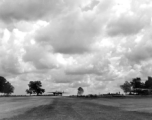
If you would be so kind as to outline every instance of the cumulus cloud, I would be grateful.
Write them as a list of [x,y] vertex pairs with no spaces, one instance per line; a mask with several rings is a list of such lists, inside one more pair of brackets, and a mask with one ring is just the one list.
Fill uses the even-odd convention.
[[121,18],[119,18],[116,20],[111,20],[113,21],[109,23],[107,27],[108,31],[108,34],[112,36],[121,35],[126,35],[135,34],[139,32],[140,32],[140,31],[144,26],[145,22],[142,21],[144,20],[135,16],[121,16]]
[[148,4],[143,3],[143,1],[132,1],[122,2],[122,3],[118,1],[117,5],[114,8],[116,13],[110,21],[107,26],[107,32],[110,36],[125,35],[132,35],[136,34],[142,30],[146,27],[150,25],[151,17],[151,11]]
[[[118,0],[79,0],[75,1],[69,0],[42,0],[44,1],[36,0],[16,0],[12,1],[8,0],[0,1],[0,67],[1,75],[6,77],[16,88],[15,92],[19,94],[25,92],[26,86],[30,80],[41,80],[45,88],[50,91],[58,90],[75,91],[70,94],[78,92],[76,88],[80,86],[84,87],[86,93],[91,93],[108,92],[112,91],[116,92],[120,91],[119,85],[123,83],[126,80],[130,80],[134,77],[141,77],[144,81],[147,76],[151,76],[151,67],[152,53],[151,55],[152,48],[151,43],[152,36],[151,31],[152,21],[151,23],[152,7],[152,2],[149,0],[144,1],[142,0],[126,1]],[[24,85],[20,93],[16,90],[21,89],[20,85]]]
[[26,46],[25,49],[26,53],[24,54],[23,59],[25,62],[31,62],[32,65],[33,63],[37,70],[38,69],[49,69],[56,68],[58,67],[58,63],[56,61],[55,55],[52,54],[47,51],[48,50],[43,47],[36,45],[32,45],[30,46]]
[[79,86],[84,87],[89,87],[90,85],[89,81],[87,80],[83,80],[81,81],[77,81],[70,84],[69,87],[76,88],[81,87]]
[[[88,58],[87,56],[83,58],[84,57],[79,58],[81,59],[81,61],[80,63],[78,58],[78,63],[80,64],[68,66],[66,69],[66,73],[68,74],[75,75],[84,75],[89,74],[102,75],[106,73],[107,72],[109,72],[109,64],[110,64],[109,60],[102,58],[98,58],[94,57],[97,55],[93,56],[88,56]],[[86,60],[86,58],[90,59],[87,61]],[[84,62],[85,60],[86,62]]]
[[90,3],[86,6],[83,8],[81,9],[85,11],[86,11],[94,9],[94,7],[96,7],[99,3],[99,1],[97,0],[92,0],[94,1],[90,1],[92,2]]
[[[126,62],[128,59],[129,63],[134,64],[142,64],[140,63],[151,59],[151,35],[150,30],[148,27],[148,29],[144,31],[139,33],[137,36],[133,37],[129,40],[129,44],[127,43],[124,44],[124,42],[122,46],[127,49],[126,50],[124,53],[124,57],[126,57]],[[148,26],[150,27],[152,25]],[[123,61],[122,62],[123,64]]]
[[54,70],[51,72],[52,80],[56,83],[68,83],[66,84],[74,82],[81,80],[83,80],[83,76],[79,75],[67,75],[62,69],[60,70]]
[[51,25],[49,25],[43,29],[39,30],[35,39],[40,43],[43,44],[47,44],[51,45],[54,49],[55,52],[63,53],[68,54],[83,53],[87,51],[89,51],[90,46],[95,40],[96,35],[98,35],[100,31],[100,26],[98,26],[97,22],[91,17],[92,18],[85,17],[81,11],[79,10],[72,12],[65,16],[60,19],[56,19],[49,24]]
[[5,0],[0,3],[0,19],[5,22],[10,22],[23,20],[28,21],[33,21],[41,19],[46,18],[46,16],[55,16],[61,12],[62,11],[62,7],[64,3],[60,0],[54,1],[56,0],[48,0],[50,1],[45,0],[41,1],[42,0],[15,0],[13,1]]
[[22,54],[22,45],[20,45],[20,43],[21,41],[17,43],[16,44],[16,39],[20,39],[20,40],[23,38],[19,38],[16,33],[18,32],[15,30],[11,33],[6,29],[5,29],[2,34],[1,40],[0,43],[0,68],[2,73],[0,74],[18,74],[22,72],[22,62],[20,58],[21,58]]

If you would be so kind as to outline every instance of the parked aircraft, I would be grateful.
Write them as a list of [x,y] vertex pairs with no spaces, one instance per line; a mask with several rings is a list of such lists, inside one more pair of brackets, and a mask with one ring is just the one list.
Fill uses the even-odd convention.
[[47,92],[49,93],[53,93],[54,96],[63,96],[61,95],[67,92],[62,91],[64,92],[58,91],[54,91],[56,92]]

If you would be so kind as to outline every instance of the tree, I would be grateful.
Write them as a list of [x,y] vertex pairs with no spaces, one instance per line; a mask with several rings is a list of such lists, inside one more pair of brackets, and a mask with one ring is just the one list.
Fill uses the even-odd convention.
[[141,78],[137,78],[139,77],[135,78],[132,78],[134,79],[130,82],[133,88],[133,91],[131,92],[133,92],[139,95],[139,94],[143,94],[143,90],[141,90],[145,88],[145,85],[142,81],[141,83]]
[[131,88],[132,86],[130,82],[126,81],[125,82],[122,86],[121,84],[120,87],[124,92],[126,94],[129,92],[131,92]]
[[36,93],[38,97],[39,94],[41,94],[45,92],[45,89],[40,88],[42,87],[42,85],[41,81],[30,81],[28,85],[29,86],[29,90],[33,92],[31,93]]
[[26,89],[26,93],[31,95],[32,93],[32,91],[28,89]]
[[6,87],[4,87],[6,82],[7,82],[5,78],[1,76],[0,77],[0,93],[4,93],[4,88]]
[[14,87],[10,84],[12,83],[6,82],[4,86],[4,93],[8,95],[14,92]]
[[11,83],[7,81],[4,77],[0,76],[0,93],[3,93],[8,95],[14,92],[14,88],[11,84]]
[[150,89],[152,89],[152,77],[148,77],[148,80],[145,81],[145,88]]
[[80,87],[79,86],[77,95],[80,96],[84,93],[84,91],[82,87]]
[[134,79],[130,82],[132,86],[134,89],[139,88],[143,88],[143,83],[141,82],[141,78],[137,78],[139,77],[135,78],[132,78]]

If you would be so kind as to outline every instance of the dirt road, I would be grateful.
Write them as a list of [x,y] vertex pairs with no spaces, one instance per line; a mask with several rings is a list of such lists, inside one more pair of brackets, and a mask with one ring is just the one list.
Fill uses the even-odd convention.
[[64,98],[54,98],[53,103],[49,105],[45,105],[34,108],[23,114],[15,117],[14,118],[6,119],[7,120],[152,120],[152,115],[147,113],[132,112],[128,111],[124,111],[118,108],[114,107],[101,105],[87,101],[87,100],[80,99]]

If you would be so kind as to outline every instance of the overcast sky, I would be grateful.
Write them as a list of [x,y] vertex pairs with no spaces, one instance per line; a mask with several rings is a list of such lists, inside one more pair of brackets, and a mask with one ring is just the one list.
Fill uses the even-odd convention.
[[152,76],[152,0],[0,0],[0,76],[4,76],[9,81],[10,81],[15,88],[15,94],[25,94],[25,89],[28,88],[27,84],[31,81],[40,80],[43,86],[46,90],[46,92],[58,90],[66,91],[72,94],[76,94],[78,86],[84,87],[85,94],[92,93],[97,93],[117,92],[121,91],[119,87],[124,81],[129,80],[135,77],[140,77],[144,80],[146,80],[147,76]]

